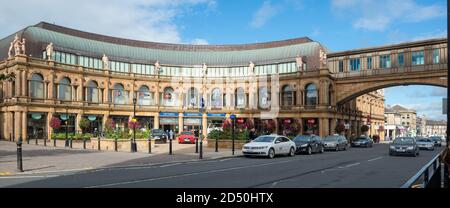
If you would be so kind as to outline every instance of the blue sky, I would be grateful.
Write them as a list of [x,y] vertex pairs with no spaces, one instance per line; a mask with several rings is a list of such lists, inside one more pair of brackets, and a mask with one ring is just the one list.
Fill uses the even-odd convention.
[[[3,3],[0,9],[0,37],[5,37],[29,25],[44,21],[82,30],[126,38],[160,42],[196,44],[234,44],[270,41],[307,36],[321,43],[332,51],[338,51],[431,38],[447,36],[446,1],[442,0],[280,0],[142,0],[87,0],[69,1],[47,0],[17,0]],[[386,103],[403,105],[417,108],[420,115],[424,113],[434,119],[445,119],[445,115],[440,115],[435,111],[425,111],[429,109],[438,109],[444,92],[432,97],[407,96],[414,94],[431,94],[439,88],[421,86],[386,88]]]

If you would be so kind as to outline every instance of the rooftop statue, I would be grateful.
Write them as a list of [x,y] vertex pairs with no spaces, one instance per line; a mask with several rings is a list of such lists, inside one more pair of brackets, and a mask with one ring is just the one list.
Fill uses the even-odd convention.
[[109,59],[108,58],[104,53],[102,58],[103,66],[104,71],[105,70],[109,70]]
[[321,68],[324,67],[326,67],[327,61],[327,56],[325,52],[321,49],[320,50],[320,64]]
[[255,65],[251,60],[249,63],[249,71],[250,73],[248,74],[253,75],[254,73],[254,71]]
[[14,39],[10,44],[10,46],[8,52],[8,58],[12,58],[14,51],[14,55],[25,54],[25,39],[21,39],[23,40],[21,42],[20,40],[17,34],[16,34]]
[[303,69],[303,62],[302,57],[298,55],[296,58],[296,62],[298,71],[302,71]]
[[161,66],[160,65],[159,61],[157,60],[154,65],[155,69],[155,70],[157,73],[158,74],[159,74]]
[[47,45],[46,49],[46,53],[47,57],[48,60],[52,60],[53,52],[54,54],[53,43],[51,42]]
[[203,63],[202,72],[202,77],[205,77],[207,74],[207,67],[206,63]]

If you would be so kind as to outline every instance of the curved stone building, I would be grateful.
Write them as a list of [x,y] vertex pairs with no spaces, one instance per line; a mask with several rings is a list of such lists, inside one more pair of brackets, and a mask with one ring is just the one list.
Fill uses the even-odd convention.
[[[102,131],[108,119],[113,120],[116,128],[126,128],[128,122],[133,116],[134,97],[136,104],[136,116],[142,128],[181,131],[201,128],[204,134],[213,129],[221,126],[225,118],[235,113],[240,123],[253,123],[256,129],[262,130],[264,121],[271,118],[276,126],[274,131],[281,134],[294,122],[301,123],[300,133],[312,133],[324,136],[330,134],[338,123],[346,123],[347,134],[359,133],[359,126],[367,122],[367,108],[361,108],[361,103],[375,103],[371,108],[371,122],[379,127],[384,125],[384,95],[376,91],[356,98],[345,104],[337,106],[334,70],[329,71],[325,57],[328,50],[319,43],[307,38],[301,38],[263,43],[236,45],[192,45],[146,42],[112,37],[80,31],[42,22],[0,40],[0,73],[14,72],[16,79],[12,82],[2,82],[0,90],[0,122],[1,138],[34,136],[47,137],[52,133],[49,124],[52,117],[67,118],[69,132],[81,131],[77,123],[84,117],[91,121],[90,131]],[[207,111],[199,114],[199,106],[203,97]]]

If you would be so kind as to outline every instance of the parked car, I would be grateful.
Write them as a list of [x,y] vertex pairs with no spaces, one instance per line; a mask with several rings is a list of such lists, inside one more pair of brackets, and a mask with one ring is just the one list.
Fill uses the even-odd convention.
[[442,137],[438,136],[432,136],[428,138],[431,139],[434,143],[435,146],[440,146],[438,147],[442,146]]
[[331,135],[329,136],[328,136],[323,139],[324,147],[325,150],[333,150],[337,151],[342,150],[347,150],[349,145],[347,140],[344,136],[338,135]]
[[162,141],[160,142],[166,143],[168,139],[168,136],[163,130],[159,129],[152,129],[150,133],[151,138],[152,138],[157,141]]
[[390,144],[389,149],[389,155],[393,156],[394,155],[410,155],[415,157],[419,155],[419,148],[414,137],[398,137]]
[[373,143],[374,143],[372,139],[369,137],[365,136],[361,135],[363,136],[360,136],[356,138],[351,142],[351,146],[354,147],[373,147]]
[[183,131],[183,133],[182,131],[178,137],[178,143],[186,143],[195,144],[196,137],[195,136],[193,132],[187,131]]
[[434,141],[430,139],[421,137],[422,138],[416,138],[417,146],[418,144],[419,149],[434,150],[434,145],[435,147]]
[[249,143],[245,144],[242,149],[243,155],[247,157],[250,156],[266,156],[273,159],[275,155],[286,154],[290,156],[295,156],[295,147],[296,149],[295,143],[288,138],[284,136],[276,135],[264,135],[258,137]]
[[309,155],[313,153],[323,153],[324,151],[324,144],[319,136],[313,135],[297,135],[293,140],[296,146],[296,153],[305,153]]

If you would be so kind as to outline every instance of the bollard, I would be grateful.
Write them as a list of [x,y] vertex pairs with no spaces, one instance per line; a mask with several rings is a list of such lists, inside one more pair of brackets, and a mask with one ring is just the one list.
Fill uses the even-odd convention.
[[196,136],[195,141],[195,153],[198,153],[198,139]]
[[29,144],[30,140],[29,136],[27,136],[27,144]]
[[38,138],[35,134],[35,145],[38,145]]
[[86,149],[86,138],[83,138],[83,149]]
[[56,147],[56,136],[53,140],[53,146]]
[[200,135],[200,148],[199,159],[203,159],[203,147],[202,149],[203,141],[203,135]]
[[44,138],[44,146],[47,146],[47,143],[46,145],[47,141],[47,138]]
[[170,138],[169,141],[169,155],[172,155],[172,138]]
[[10,140],[10,141],[14,141],[13,140],[11,132],[9,136]]
[[100,137],[98,137],[98,150],[101,150],[100,141]]
[[149,138],[148,141],[148,152],[150,155],[152,151],[151,144],[151,138]]
[[73,139],[71,137],[69,140],[70,144],[69,142],[70,148],[72,148],[72,143]]
[[115,139],[114,142],[114,149],[117,153],[117,139]]
[[215,143],[215,152],[218,152],[218,139],[216,136]]
[[20,136],[18,141],[17,144],[17,167],[18,171],[23,172],[22,154],[22,137]]

